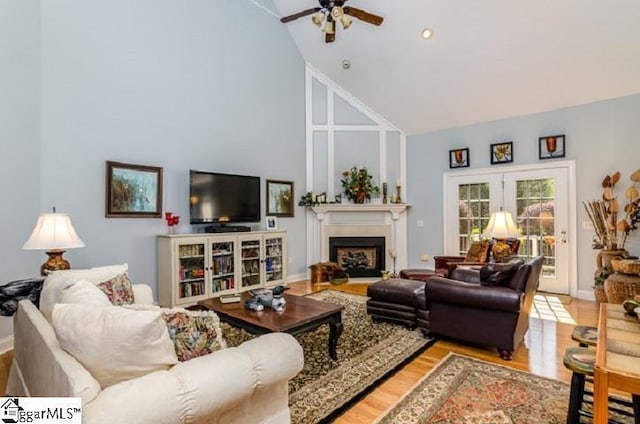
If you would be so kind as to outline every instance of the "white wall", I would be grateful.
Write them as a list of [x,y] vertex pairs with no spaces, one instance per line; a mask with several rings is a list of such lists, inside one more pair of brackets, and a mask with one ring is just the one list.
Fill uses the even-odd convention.
[[[185,3],[166,0],[70,0],[47,2],[9,0],[14,15],[26,14],[27,3],[33,7],[32,22],[27,17],[17,22],[2,15],[0,43],[7,43],[13,56],[0,55],[0,84],[13,86],[13,97],[30,100],[8,117],[24,123],[0,132],[4,148],[6,138],[12,139],[9,169],[0,190],[4,210],[12,210],[9,225],[11,238],[2,240],[3,258],[18,269],[10,277],[33,276],[46,257],[43,252],[26,252],[20,250],[39,214],[55,205],[59,211],[70,214],[76,230],[87,246],[66,253],[74,268],[128,262],[132,280],[149,283],[157,293],[155,235],[167,233],[163,219],[104,219],[105,161],[110,160],[164,167],[164,209],[182,216],[179,232],[192,232],[188,222],[188,169],[239,173],[295,181],[298,195],[305,185],[304,63],[284,24],[246,0],[191,0]],[[306,273],[306,239],[304,210],[296,207],[296,217],[279,219],[279,227],[288,230],[291,256],[290,273]],[[17,65],[3,66],[21,54],[25,55]],[[2,96],[0,110],[14,107]],[[40,78],[40,105],[36,96]]]
[[[413,205],[409,213],[409,264],[415,266],[425,266],[418,261],[421,254],[437,255],[443,252],[442,215],[442,173],[448,171],[448,153],[451,149],[469,147],[471,168],[490,168],[489,147],[491,143],[514,140],[514,165],[538,162],[538,137],[554,134],[565,134],[567,143],[566,159],[575,159],[577,168],[578,234],[578,289],[588,291],[592,287],[596,252],[591,249],[592,230],[583,229],[582,222],[589,220],[580,202],[600,198],[601,194],[601,182],[604,176],[619,170],[622,174],[622,180],[619,184],[620,198],[628,185],[630,174],[640,167],[640,119],[640,95],[626,97],[537,114],[479,124],[408,137],[408,201]],[[640,256],[640,231],[636,231],[627,243],[627,251]],[[416,220],[424,220],[425,227],[417,227]]]

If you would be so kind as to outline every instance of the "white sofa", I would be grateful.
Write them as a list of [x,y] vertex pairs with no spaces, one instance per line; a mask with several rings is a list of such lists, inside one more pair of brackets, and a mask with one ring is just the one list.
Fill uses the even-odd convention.
[[[8,381],[7,394],[15,396],[64,397],[81,397],[83,405],[83,424],[108,423],[172,424],[185,423],[263,423],[278,424],[291,422],[288,404],[288,381],[303,368],[303,355],[301,347],[293,337],[281,332],[258,337],[235,348],[228,348],[174,365],[166,370],[157,371],[112,385],[103,390],[100,384],[79,361],[62,349],[53,327],[42,312],[28,300],[22,300],[14,317],[14,357]],[[50,276],[44,285],[40,309],[53,306],[58,288],[51,290]],[[143,285],[134,285],[136,303],[147,303],[152,300],[150,287]]]

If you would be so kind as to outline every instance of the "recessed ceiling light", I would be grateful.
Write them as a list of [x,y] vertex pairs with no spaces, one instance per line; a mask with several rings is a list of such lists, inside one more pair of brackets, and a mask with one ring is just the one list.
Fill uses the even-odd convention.
[[421,33],[421,37],[424,39],[430,39],[433,35],[433,30],[430,28],[425,28]]

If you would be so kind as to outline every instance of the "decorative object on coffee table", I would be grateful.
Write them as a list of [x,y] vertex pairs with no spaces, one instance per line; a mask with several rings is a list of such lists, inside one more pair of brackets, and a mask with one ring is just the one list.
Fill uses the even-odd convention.
[[359,203],[361,204],[371,200],[371,197],[380,194],[380,188],[373,183],[373,178],[369,173],[366,167],[359,168],[354,166],[349,170],[342,171],[342,177],[341,181],[342,187],[347,198],[355,203]]
[[30,237],[22,248],[26,250],[45,250],[49,258],[40,268],[40,272],[43,276],[53,271],[70,269],[70,263],[62,256],[67,249],[84,247],[85,245],[76,233],[68,214],[56,213],[55,206],[52,213],[45,213],[40,215]]

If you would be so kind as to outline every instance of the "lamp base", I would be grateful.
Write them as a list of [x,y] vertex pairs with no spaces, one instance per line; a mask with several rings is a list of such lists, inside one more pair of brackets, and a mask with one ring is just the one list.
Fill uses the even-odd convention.
[[494,261],[497,262],[502,262],[506,258],[512,255],[512,251],[510,246],[506,242],[506,240],[502,239],[495,239],[494,245],[493,245],[491,253]]
[[70,265],[68,261],[62,257],[64,250],[52,250],[44,252],[49,256],[49,259],[41,266],[40,271],[41,275],[45,276],[54,271],[70,269]]

